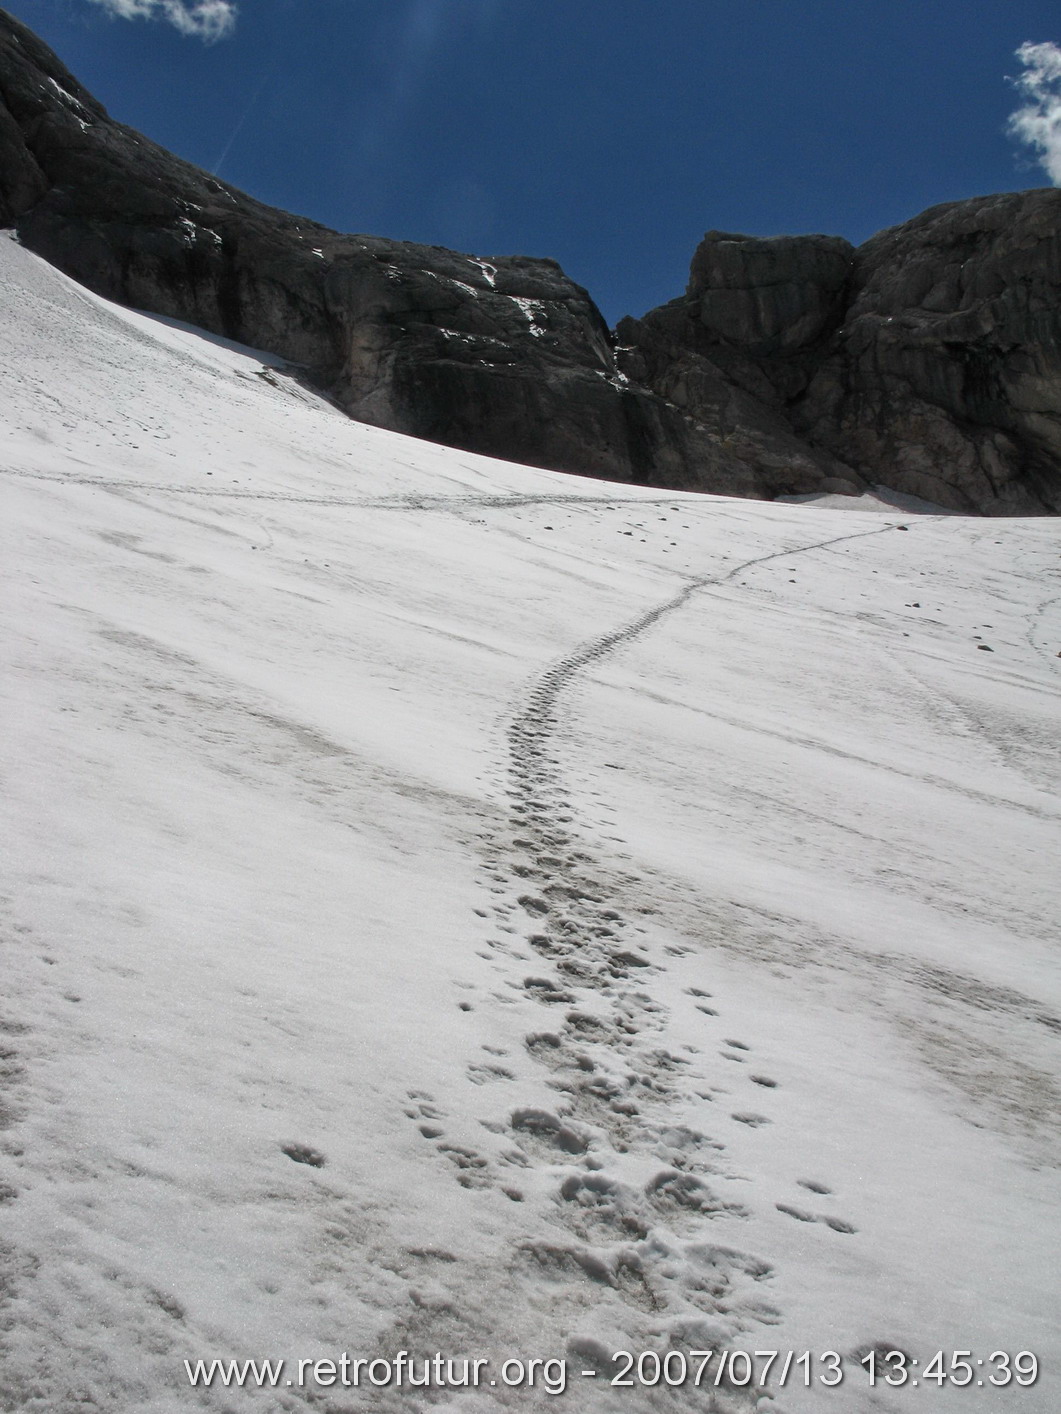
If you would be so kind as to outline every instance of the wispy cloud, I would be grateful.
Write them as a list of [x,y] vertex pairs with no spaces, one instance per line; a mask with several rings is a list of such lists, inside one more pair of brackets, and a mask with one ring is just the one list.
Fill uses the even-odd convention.
[[1026,103],[1010,116],[1008,128],[1011,135],[1031,148],[1054,185],[1061,186],[1061,46],[1050,42],[1036,43],[1026,42],[1015,52],[1023,67],[1023,72],[1013,81]]
[[405,20],[397,47],[397,59],[393,79],[393,92],[400,101],[407,102],[416,94],[437,51],[451,36],[457,28],[488,21],[496,9],[497,0],[411,0],[406,7]]
[[395,131],[418,101],[429,73],[439,53],[449,44],[456,42],[474,43],[476,32],[484,34],[497,11],[500,0],[393,0],[387,11],[387,43],[390,62],[385,83],[376,103],[372,119],[362,134],[362,146],[368,149],[382,150],[388,147]]
[[129,20],[142,19],[159,19],[168,22],[183,34],[200,38],[205,42],[212,43],[228,35],[234,27],[237,13],[236,0],[91,0],[115,17]]

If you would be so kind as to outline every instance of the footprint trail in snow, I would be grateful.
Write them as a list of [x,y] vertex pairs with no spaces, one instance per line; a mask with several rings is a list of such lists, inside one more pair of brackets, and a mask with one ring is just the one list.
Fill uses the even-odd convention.
[[[770,1300],[771,1263],[733,1244],[734,1224],[749,1216],[746,1206],[725,1193],[733,1178],[723,1144],[683,1119],[683,1111],[728,1092],[701,1055],[667,1044],[668,1009],[652,986],[667,970],[666,920],[639,900],[638,875],[601,864],[588,847],[566,784],[562,758],[564,698],[586,671],[680,609],[702,588],[726,583],[760,563],[891,530],[890,524],[745,561],[723,574],[700,577],[626,625],[590,640],[551,666],[536,680],[507,728],[509,831],[483,844],[486,883],[494,901],[475,911],[497,930],[487,942],[503,986],[480,1004],[487,1009],[512,1003],[514,993],[541,1007],[541,1025],[521,1036],[519,1046],[533,1061],[555,1099],[540,1106],[516,1106],[503,1118],[480,1121],[512,1145],[501,1157],[505,1175],[473,1148],[449,1142],[432,1097],[414,1091],[407,1111],[465,1188],[494,1187],[521,1203],[531,1174],[546,1181],[545,1230],[529,1230],[506,1256],[514,1281],[548,1282],[555,1307],[569,1312],[568,1359],[598,1369],[599,1391],[607,1388],[615,1349],[689,1351],[730,1347],[777,1323],[781,1314]],[[715,1388],[639,1389],[642,1405],[703,1408],[706,1395],[719,1411],[754,1409],[759,1393],[734,1386],[725,1375]],[[766,1095],[779,1083],[755,1070],[752,1043],[732,1037],[723,1041],[721,1060],[748,1066],[749,1089]],[[513,1079],[502,1048],[488,1047],[486,1059],[470,1063],[467,1078],[478,1087]],[[778,1201],[777,1210],[802,1223],[820,1223],[837,1235],[855,1231],[842,1217]],[[770,1121],[750,1108],[732,1116],[752,1128]],[[694,989],[704,1015],[718,1017],[702,989]],[[824,1183],[805,1181],[820,1203],[830,1191]]]

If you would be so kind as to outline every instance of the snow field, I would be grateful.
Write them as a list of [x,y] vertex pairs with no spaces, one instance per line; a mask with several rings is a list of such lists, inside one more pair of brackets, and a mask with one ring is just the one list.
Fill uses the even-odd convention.
[[[306,1391],[190,1390],[184,1358],[424,1354],[603,1361],[612,1350],[718,1347],[842,1352],[849,1365],[842,1389],[619,1391],[582,1379],[573,1394],[582,1409],[960,1410],[1050,1414],[1057,1406],[1058,682],[1061,627],[1058,524],[740,502],[565,478],[351,424],[272,359],[99,301],[9,241],[0,241],[6,356],[0,363],[3,620],[0,755],[6,805],[0,1279],[5,1407],[53,1411],[304,1410]],[[1035,1350],[1044,1372],[1034,1387],[868,1389],[857,1356],[876,1342],[926,1362],[936,1350]],[[436,1409],[544,1408],[547,1393],[496,1388],[434,1397]],[[331,1390],[314,1396],[326,1410],[427,1408],[419,1394]]]

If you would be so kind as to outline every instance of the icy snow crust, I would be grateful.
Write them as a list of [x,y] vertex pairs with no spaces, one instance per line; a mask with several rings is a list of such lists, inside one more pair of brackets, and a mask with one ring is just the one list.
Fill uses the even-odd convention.
[[[190,1390],[185,1358],[425,1354],[569,1358],[599,1378],[573,1378],[568,1407],[594,1410],[1058,1410],[1058,1282],[1059,551],[1060,524],[747,503],[578,480],[465,454],[351,423],[264,356],[105,304],[7,240],[0,241],[3,589],[4,979],[0,1154],[3,1408],[42,1411],[537,1409],[556,1403],[542,1389],[439,1393]],[[609,1389],[606,1355],[669,1346],[842,1352],[849,1369],[840,1389],[787,1387],[768,1403],[737,1391]],[[869,1388],[855,1355],[876,1343],[927,1361],[937,1350],[1036,1351],[1044,1372],[1035,1388]]]

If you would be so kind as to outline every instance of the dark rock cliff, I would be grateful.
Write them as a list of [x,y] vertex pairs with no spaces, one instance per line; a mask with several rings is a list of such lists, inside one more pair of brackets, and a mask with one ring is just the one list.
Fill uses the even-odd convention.
[[791,416],[796,430],[816,445],[837,451],[869,477],[952,507],[998,513],[1061,512],[1061,190],[1036,190],[938,206],[902,226],[880,233],[856,252],[849,305],[842,326]]
[[875,237],[857,250],[841,240],[820,236],[762,239],[710,231],[695,254],[687,296],[619,326],[627,368],[652,388],[705,420],[732,417],[707,369],[771,409],[806,444],[832,453],[865,478],[954,508],[998,514],[1061,512],[1061,190],[1034,190],[943,205]]
[[964,509],[1006,514],[1061,510],[1061,410],[1058,309],[1061,192],[1039,191],[941,207],[856,249],[836,237],[758,239],[712,232],[695,254],[687,295],[610,333],[590,297],[548,259],[469,256],[434,247],[334,232],[309,220],[265,206],[115,122],[34,34],[0,10],[0,226],[14,226],[24,244],[104,296],[179,319],[288,358],[355,418],[443,443],[580,474],[757,497],[882,483]]

